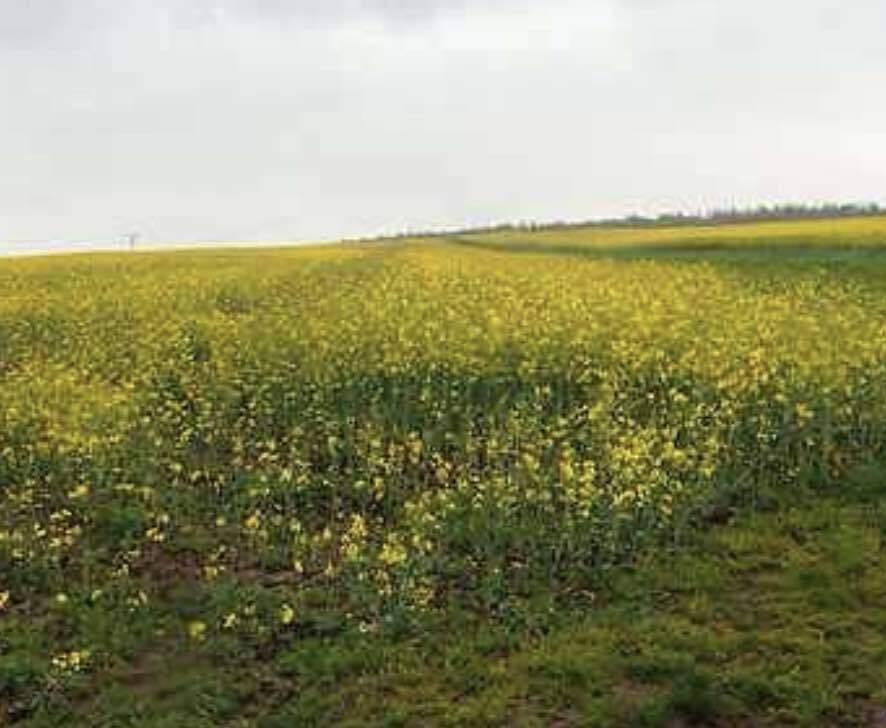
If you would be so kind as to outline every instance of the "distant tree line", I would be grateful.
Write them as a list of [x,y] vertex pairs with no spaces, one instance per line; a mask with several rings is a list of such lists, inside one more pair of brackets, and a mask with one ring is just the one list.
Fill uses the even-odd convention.
[[379,239],[400,239],[410,237],[442,237],[456,235],[514,231],[524,231],[528,232],[598,227],[621,227],[732,224],[745,222],[860,217],[886,214],[886,208],[877,203],[786,203],[743,208],[739,207],[721,208],[689,213],[680,211],[648,216],[635,214],[622,217],[582,221],[514,222],[441,231],[411,231],[385,236]]
[[718,208],[699,214],[671,213],[659,215],[654,218],[646,218],[639,216],[633,216],[625,219],[630,223],[635,224],[647,222],[670,224],[728,223],[745,221],[810,219],[869,216],[882,214],[885,210],[877,203],[824,203],[818,204],[788,203],[787,204],[761,205],[750,208]]

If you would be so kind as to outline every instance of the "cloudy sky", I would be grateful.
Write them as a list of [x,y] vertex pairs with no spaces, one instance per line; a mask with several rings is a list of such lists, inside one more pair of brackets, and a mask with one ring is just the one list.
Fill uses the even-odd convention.
[[572,219],[770,201],[886,201],[886,4],[881,0],[741,0],[261,0],[0,0],[0,241],[105,240],[135,228],[151,241],[303,240],[511,220]]

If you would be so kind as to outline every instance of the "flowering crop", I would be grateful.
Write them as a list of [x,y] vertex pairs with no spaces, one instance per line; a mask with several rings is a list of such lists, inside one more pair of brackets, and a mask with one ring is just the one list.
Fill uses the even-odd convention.
[[705,261],[627,260],[558,255],[542,250],[517,255],[439,239],[304,250],[78,257],[4,262],[0,273],[0,617],[47,625],[46,665],[58,674],[88,671],[110,657],[115,639],[94,627],[96,617],[203,644],[225,635],[258,644],[338,619],[370,631],[401,615],[439,610],[455,602],[497,617],[541,583],[561,595],[579,592],[644,544],[673,540],[720,503],[752,502],[766,489],[788,490],[811,484],[837,488],[846,467],[883,453],[886,421],[886,298],[877,280],[814,264],[787,273]]

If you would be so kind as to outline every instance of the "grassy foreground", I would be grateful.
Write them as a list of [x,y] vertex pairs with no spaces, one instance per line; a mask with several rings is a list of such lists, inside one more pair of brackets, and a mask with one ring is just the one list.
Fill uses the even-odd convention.
[[885,725],[886,712],[886,456],[886,219],[863,219],[694,228],[497,234],[320,249],[84,256],[0,263],[0,717],[28,724],[160,725],[497,724],[556,725]]

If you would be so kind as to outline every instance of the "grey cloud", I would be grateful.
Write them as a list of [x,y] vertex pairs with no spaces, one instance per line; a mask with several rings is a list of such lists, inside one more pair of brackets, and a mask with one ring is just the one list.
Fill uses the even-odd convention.
[[521,4],[529,0],[411,0],[284,0],[116,0],[112,2],[97,0],[0,0],[0,44],[10,47],[32,44],[42,45],[61,40],[71,43],[89,39],[94,33],[111,32],[129,16],[149,11],[166,13],[176,25],[187,28],[215,24],[226,17],[303,24],[309,27],[377,18],[396,24],[419,23],[433,19],[440,14],[490,8],[504,10]]
[[886,103],[878,91],[886,72],[886,52],[881,41],[886,6],[875,0],[853,3],[850,11],[828,0],[722,3],[695,0],[453,0],[284,2],[280,0],[0,0],[0,241],[106,237],[136,225],[154,240],[307,239],[509,219],[576,217],[780,199],[881,199],[886,153]]
[[20,3],[13,0],[3,0],[0,4],[0,47],[6,50],[24,44],[45,41],[70,22],[74,14],[72,5],[59,0],[34,0],[30,2]]
[[325,0],[321,2],[287,2],[283,0],[226,0],[220,7],[234,12],[269,16],[275,18],[288,18],[319,21],[340,20],[357,17],[379,17],[396,22],[418,22],[430,19],[442,13],[457,12],[469,9],[494,9],[505,10],[521,4],[525,0]]

